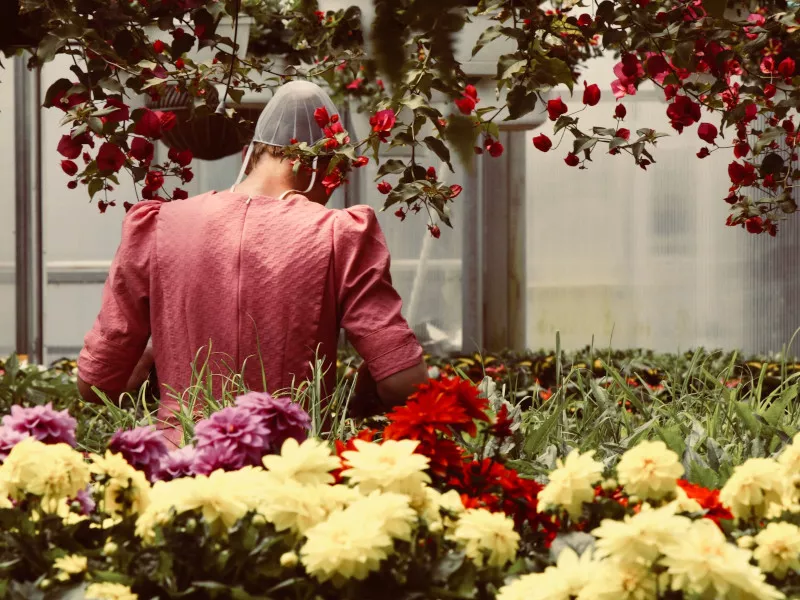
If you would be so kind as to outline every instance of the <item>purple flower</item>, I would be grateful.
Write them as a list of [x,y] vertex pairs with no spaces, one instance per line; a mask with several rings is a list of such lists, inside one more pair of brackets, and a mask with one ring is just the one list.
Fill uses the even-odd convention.
[[120,453],[131,466],[144,472],[148,479],[152,481],[156,478],[160,469],[162,458],[168,453],[168,449],[161,434],[153,427],[139,427],[126,431],[117,431],[111,439],[108,446],[109,450],[116,453]]
[[6,426],[0,426],[0,465],[4,462],[13,447],[18,443],[30,435],[27,433],[21,433]]
[[4,426],[16,432],[28,434],[40,441],[47,444],[66,443],[74,447],[76,443],[75,434],[76,422],[74,418],[70,416],[67,410],[57,411],[53,410],[51,402],[43,406],[23,407],[17,405],[11,406],[11,414],[3,417],[2,422]]
[[78,502],[81,508],[80,515],[89,515],[95,510],[96,504],[92,497],[91,490],[88,488],[83,490],[78,491],[75,498],[72,499],[71,502]]
[[296,403],[289,398],[274,398],[269,393],[251,392],[236,399],[236,406],[247,409],[262,420],[270,433],[271,452],[279,452],[285,440],[291,438],[301,442],[307,438],[307,433],[311,425],[310,416]]
[[[253,418],[252,412],[242,407],[227,407],[198,422],[195,428],[195,436],[197,440],[197,454],[203,456],[202,460],[204,464],[209,462],[230,465],[222,468],[239,468],[245,465],[259,465],[261,457],[269,451],[271,438],[269,430],[261,419]],[[215,454],[226,455],[216,459]]]
[[194,471],[193,467],[197,453],[194,447],[189,444],[179,449],[171,451],[162,457],[158,476],[160,480],[168,481],[179,478],[193,475]]
[[201,450],[196,450],[195,457],[192,467],[193,473],[199,475],[208,475],[217,470],[233,471],[238,470],[247,465],[253,463],[248,462],[246,455],[233,443],[229,441],[224,441],[212,446],[206,447]]

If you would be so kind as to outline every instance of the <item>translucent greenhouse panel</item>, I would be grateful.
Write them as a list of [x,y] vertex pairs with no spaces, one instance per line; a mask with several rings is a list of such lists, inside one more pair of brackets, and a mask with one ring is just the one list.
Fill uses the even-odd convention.
[[[417,214],[410,212],[403,222],[394,214],[399,205],[381,212],[386,196],[376,190],[377,166],[371,162],[352,174],[350,202],[369,205],[375,209],[391,253],[393,282],[403,300],[403,313],[423,345],[431,351],[447,351],[461,346],[462,328],[462,222],[464,194],[455,202],[452,219],[453,229],[440,223],[441,237],[434,240],[427,229],[428,217],[424,209]],[[435,155],[417,153],[418,162],[427,168],[433,166],[446,183],[464,185],[464,170],[456,166],[456,174],[450,173]],[[367,121],[358,114],[352,127],[356,139],[363,137],[368,131]],[[408,157],[397,154],[384,148],[381,155],[404,159]],[[389,176],[384,179],[394,185],[398,176]]]
[[0,221],[0,356],[8,354],[15,349],[16,332],[15,237],[15,147],[13,143],[14,121],[14,95],[13,68],[7,68],[0,79],[0,128],[7,133],[6,142],[0,146],[0,177],[4,183],[6,193],[0,195],[0,214],[4,216]]
[[[566,144],[545,154],[529,148],[527,266],[527,338],[530,348],[553,347],[557,330],[564,348],[597,347],[644,347],[662,351],[685,351],[696,347],[742,349],[748,352],[779,351],[800,325],[799,278],[794,264],[800,247],[798,219],[783,225],[778,238],[754,237],[737,228],[725,227],[728,205],[723,202],[730,184],[726,166],[732,157],[727,149],[700,160],[694,155],[703,144],[692,127],[680,136],[670,127],[665,116],[665,103],[653,92],[623,99],[629,114],[622,125],[634,132],[641,127],[652,127],[671,135],[661,139],[653,153],[658,162],[643,172],[628,155],[612,156],[596,151],[587,171],[565,166]],[[610,124],[615,104],[610,96],[580,116],[587,123]]]

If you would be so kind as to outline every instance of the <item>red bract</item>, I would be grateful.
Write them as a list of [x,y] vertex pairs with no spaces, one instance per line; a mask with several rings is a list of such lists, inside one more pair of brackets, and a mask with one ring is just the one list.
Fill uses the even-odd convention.
[[168,111],[156,111],[156,115],[158,116],[160,123],[162,131],[166,132],[172,130],[177,123],[177,118],[174,112]]
[[455,103],[461,113],[467,115],[471,114],[474,110],[476,106],[476,102],[473,98],[466,96],[455,100]]
[[374,133],[375,131],[382,142],[386,142],[396,122],[396,116],[393,110],[388,109],[379,111],[370,118],[370,124]]
[[392,185],[385,181],[381,181],[377,186],[378,191],[383,194],[388,194],[392,189]]
[[565,163],[569,166],[573,167],[578,165],[580,161],[578,156],[570,152],[564,160]]
[[708,143],[713,145],[718,133],[717,128],[713,124],[707,123],[701,123],[698,128],[698,134],[699,138]]
[[547,104],[547,110],[549,119],[555,121],[562,115],[566,114],[569,111],[567,106],[560,97],[555,99],[549,100]]
[[88,94],[83,92],[75,92],[68,95],[69,90],[62,90],[56,94],[55,94],[50,104],[46,104],[45,106],[54,106],[66,111],[78,105],[88,102],[89,98]]
[[550,150],[552,146],[552,142],[545,134],[541,134],[534,137],[533,140],[533,144],[539,151],[546,152]]
[[701,118],[701,111],[699,105],[686,96],[677,96],[667,109],[667,115],[670,119],[672,127],[680,133],[684,127],[692,125]]
[[79,157],[82,151],[81,135],[74,139],[70,134],[66,134],[61,137],[56,150],[63,156],[68,159],[75,159]]
[[766,84],[764,87],[763,94],[765,98],[770,99],[776,95],[777,89],[775,85],[771,84]]
[[486,149],[492,157],[498,157],[502,155],[504,151],[504,147],[503,144],[496,140],[488,139],[485,144]]
[[164,177],[163,172],[159,171],[150,171],[146,174],[145,181],[145,186],[155,191],[159,189],[163,186],[164,182]]
[[400,208],[394,213],[396,217],[400,218],[401,221],[404,221],[406,217],[406,211],[403,210],[403,208]]
[[593,21],[591,16],[587,13],[582,13],[578,18],[578,26],[584,28],[589,27]]
[[696,156],[701,159],[702,159],[710,155],[710,151],[706,147],[702,147],[697,153]]
[[429,167],[426,171],[426,178],[430,181],[435,181],[437,177],[437,175],[436,171],[434,167]]
[[670,66],[662,54],[652,54],[646,61],[648,75],[661,85],[670,71]]
[[737,186],[747,186],[751,185],[755,182],[756,176],[755,168],[752,164],[747,162],[741,163],[734,161],[728,165],[728,173],[732,183]]
[[461,194],[463,189],[461,185],[456,184],[454,184],[450,186],[450,197],[451,199],[455,198]]
[[348,90],[350,90],[355,91],[360,89],[362,84],[364,80],[360,78],[353,80],[351,83],[346,86]]
[[137,121],[134,129],[134,133],[152,139],[159,139],[162,134],[162,125],[158,113],[149,109],[144,109],[144,110]]
[[434,239],[439,239],[441,232],[439,227],[435,225],[428,225],[428,229],[432,237],[436,238]]
[[796,68],[796,64],[794,59],[790,57],[785,57],[779,64],[777,68],[778,72],[785,78],[791,78],[794,74]]
[[626,107],[622,104],[617,104],[615,108],[615,117],[618,119],[623,119],[626,117],[627,113]]
[[187,191],[177,188],[174,191],[172,196],[174,200],[183,200],[188,199],[189,196]]
[[62,170],[70,177],[75,175],[78,170],[78,166],[71,160],[61,160],[61,166]]
[[345,182],[343,172],[337,167],[332,170],[322,181],[322,184],[325,189],[328,196],[329,196],[339,187]]
[[179,58],[175,61],[175,65],[176,69],[181,70],[185,67],[185,63],[183,59]]
[[635,95],[636,91],[636,85],[641,78],[644,77],[644,68],[636,55],[632,54],[627,54],[623,57],[621,62],[616,64],[613,70],[617,78],[611,84],[612,91],[616,98],[621,98],[627,95]]
[[189,149],[180,151],[172,148],[168,152],[168,158],[180,166],[184,167],[190,164],[193,158],[192,152]]
[[320,128],[324,128],[328,125],[330,121],[330,117],[328,112],[325,107],[318,107],[314,112],[314,118],[317,124]]
[[358,156],[353,162],[353,167],[358,168],[360,168],[368,164],[369,160],[368,157],[364,156]]
[[129,108],[120,98],[109,98],[105,105],[106,109],[113,107],[117,109],[103,117],[107,122],[121,122],[129,119]]
[[100,171],[113,173],[119,171],[125,162],[125,156],[121,149],[116,145],[112,143],[106,142],[100,148],[96,160],[97,166]]
[[160,54],[164,51],[166,46],[165,46],[164,42],[160,40],[156,40],[153,44],[153,51]]
[[625,128],[621,128],[616,131],[615,137],[621,138],[627,141],[630,137],[630,130]]
[[745,220],[745,228],[749,233],[756,234],[762,233],[764,230],[764,222],[760,216],[755,216]]
[[587,85],[584,80],[584,88],[585,86],[582,102],[589,106],[595,106],[599,102],[601,95],[600,87],[596,84]]
[[737,159],[745,157],[750,151],[750,147],[748,143],[743,141],[739,141],[734,146],[734,155]]

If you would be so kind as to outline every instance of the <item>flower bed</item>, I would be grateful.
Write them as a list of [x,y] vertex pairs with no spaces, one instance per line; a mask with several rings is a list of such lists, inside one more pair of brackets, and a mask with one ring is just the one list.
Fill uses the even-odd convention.
[[466,380],[444,377],[429,382],[374,429],[363,428],[332,442],[306,437],[312,418],[291,401],[251,392],[197,424],[192,444],[169,452],[159,435],[145,426],[116,433],[101,454],[76,451],[75,419],[48,406],[18,407],[3,418],[4,439],[10,439],[0,465],[0,593],[9,598],[89,598],[123,600],[139,598],[486,598],[513,599],[732,598],[776,599],[800,594],[800,435],[769,457],[742,457],[719,492],[698,485],[682,458],[660,440],[640,440],[609,461],[597,461],[597,452],[572,450],[542,477],[527,477],[508,457],[525,415],[486,386],[481,390]]

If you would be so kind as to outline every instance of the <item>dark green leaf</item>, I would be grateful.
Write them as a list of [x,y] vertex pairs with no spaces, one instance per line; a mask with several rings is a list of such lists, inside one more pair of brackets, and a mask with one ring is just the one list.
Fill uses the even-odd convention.
[[42,63],[48,62],[53,59],[56,54],[67,42],[67,40],[49,32],[40,43],[36,51],[36,58]]
[[483,47],[499,37],[501,34],[500,29],[500,25],[493,25],[485,30],[480,36],[472,51],[473,58]]
[[517,85],[509,91],[507,98],[509,114],[507,120],[519,119],[534,110],[537,100],[537,96],[535,92],[528,92],[524,85]]
[[596,144],[598,140],[597,138],[589,137],[582,137],[578,138],[574,141],[573,154],[577,154],[582,151],[587,150],[591,150]]
[[404,162],[396,159],[389,159],[379,167],[377,175],[376,180],[388,174],[395,174],[400,173],[405,170],[406,166]]
[[450,163],[450,152],[442,140],[429,136],[423,139],[426,146],[437,155],[438,158],[447,164],[451,171],[454,172],[452,165]]
[[461,160],[462,164],[467,168],[471,170],[473,163],[474,149],[479,130],[471,119],[460,115],[452,115],[448,123],[446,130],[446,138]]
[[400,184],[393,189],[388,195],[383,208],[384,210],[395,204],[403,202],[407,202],[418,197],[421,193],[421,189],[417,185],[411,184]]
[[726,9],[727,5],[726,0],[702,0],[702,5],[703,7],[709,15],[715,18],[722,18]]
[[786,134],[785,130],[781,127],[771,127],[762,132],[754,146],[754,153],[758,154],[765,148],[774,141],[779,139]]
[[89,182],[88,187],[88,192],[91,198],[93,198],[95,194],[103,189],[104,185],[103,179],[94,179]]
[[784,167],[784,161],[782,157],[775,153],[770,153],[764,157],[760,166],[761,175],[774,174],[781,172]]

